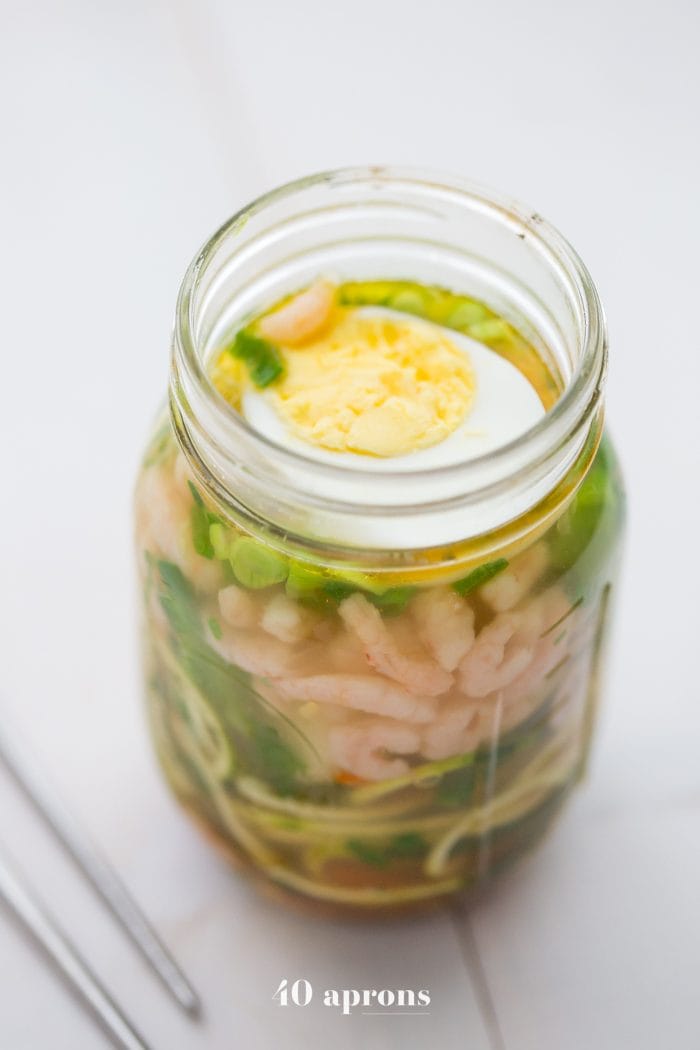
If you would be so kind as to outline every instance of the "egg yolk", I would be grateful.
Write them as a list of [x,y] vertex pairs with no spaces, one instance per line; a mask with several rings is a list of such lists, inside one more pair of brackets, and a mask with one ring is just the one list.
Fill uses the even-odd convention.
[[409,453],[441,442],[460,425],[472,405],[475,392],[475,375],[468,355],[438,329],[415,320],[363,315],[354,310],[338,310],[337,322],[322,335],[298,348],[285,350],[285,375],[264,393],[293,433],[307,442],[326,449],[386,457]]

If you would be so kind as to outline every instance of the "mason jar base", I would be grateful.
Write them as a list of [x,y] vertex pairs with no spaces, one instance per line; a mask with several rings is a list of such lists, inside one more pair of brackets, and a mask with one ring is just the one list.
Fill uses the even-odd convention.
[[[538,848],[548,833],[553,830],[573,784],[557,790],[509,831],[509,838],[492,852],[484,871],[453,876],[454,886],[441,892],[429,883],[401,883],[400,872],[393,872],[394,887],[387,885],[390,880],[375,879],[374,885],[365,873],[356,868],[354,885],[351,878],[352,869],[345,868],[343,881],[334,884],[330,881],[317,887],[324,896],[315,896],[311,882],[288,871],[272,876],[255,865],[239,846],[226,836],[189,801],[177,800],[201,835],[235,871],[248,878],[258,894],[274,902],[315,917],[334,919],[390,920],[397,918],[422,915],[442,909],[452,903],[470,907],[490,891],[504,873],[512,869]],[[392,894],[407,894],[406,899],[390,899]]]

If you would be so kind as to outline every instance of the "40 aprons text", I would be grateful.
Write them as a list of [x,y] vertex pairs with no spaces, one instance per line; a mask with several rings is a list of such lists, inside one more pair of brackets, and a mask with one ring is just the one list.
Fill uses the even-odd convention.
[[[361,1007],[364,1011],[391,1012],[392,1008],[418,1012],[424,1012],[418,1009],[429,1006],[431,1001],[430,992],[424,988],[419,990],[403,989],[394,990],[388,989],[325,989],[322,998],[322,1005],[341,1009],[343,1014],[348,1015],[355,1008]],[[283,978],[272,998],[278,1000],[281,1007],[291,1006],[306,1007],[312,1002],[314,991],[310,981],[304,978],[294,980],[290,985],[288,978]]]

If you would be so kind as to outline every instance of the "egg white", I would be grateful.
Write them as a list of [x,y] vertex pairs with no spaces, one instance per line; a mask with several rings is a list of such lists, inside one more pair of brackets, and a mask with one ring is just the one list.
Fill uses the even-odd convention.
[[[389,471],[434,468],[470,460],[499,448],[518,437],[544,416],[545,409],[533,386],[514,365],[485,345],[443,326],[431,325],[447,334],[454,345],[468,353],[476,379],[476,388],[473,403],[464,420],[448,437],[435,445],[398,456],[380,457],[324,449],[301,439],[287,426],[263,392],[247,388],[243,394],[241,407],[242,415],[256,431],[275,443],[319,461],[339,465],[347,469]],[[366,307],[359,312],[367,316],[388,315],[411,321],[406,314],[379,307]],[[431,324],[421,319],[421,325]]]

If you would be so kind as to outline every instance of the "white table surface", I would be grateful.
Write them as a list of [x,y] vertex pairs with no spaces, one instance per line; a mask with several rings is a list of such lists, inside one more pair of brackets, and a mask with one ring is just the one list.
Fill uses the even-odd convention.
[[[207,1019],[194,1027],[174,1010],[4,778],[0,790],[0,837],[158,1050],[336,1047],[469,1050],[695,1050],[700,1044],[700,906],[699,471],[700,328],[697,324],[700,156],[700,10],[694,0],[489,3],[326,2],[150,0],[5,2],[0,5],[0,212],[2,309],[0,599],[3,704],[46,760],[58,785],[121,872],[204,994]],[[473,911],[375,927],[302,918],[265,902],[227,872],[174,807],[154,771],[139,703],[129,493],[149,420],[165,388],[169,330],[178,280],[201,241],[230,213],[255,194],[301,172],[364,161],[391,161],[454,170],[521,197],[560,226],[586,259],[606,303],[611,333],[610,418],[630,487],[630,528],[609,684],[590,780],[548,843]],[[0,1047],[4,1050],[100,1050],[102,1038],[7,917],[0,914]],[[282,978],[306,977],[322,988],[429,988],[429,1017],[344,1017],[319,1005],[282,1009],[271,997]]]

